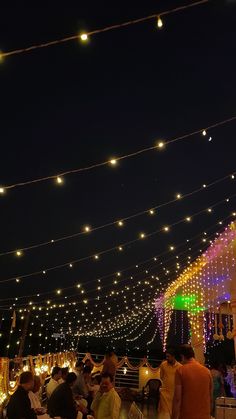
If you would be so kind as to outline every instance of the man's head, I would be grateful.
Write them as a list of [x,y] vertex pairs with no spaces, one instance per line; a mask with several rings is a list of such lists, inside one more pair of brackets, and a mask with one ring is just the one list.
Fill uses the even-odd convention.
[[191,345],[185,344],[180,346],[179,353],[181,357],[181,360],[183,364],[187,363],[188,361],[195,357],[194,351]]
[[166,358],[167,362],[171,365],[175,364],[176,361],[175,356],[175,350],[172,348],[167,348],[166,353]]
[[23,372],[20,376],[19,382],[20,386],[22,386],[26,391],[30,391],[33,390],[34,386],[34,378],[32,373],[28,371],[27,372]]
[[81,361],[77,361],[76,366],[75,364],[76,371],[81,372],[83,371],[84,367],[84,363]]
[[65,381],[71,388],[77,379],[77,377],[75,373],[73,372],[69,372],[66,377]]
[[55,366],[52,371],[51,376],[55,381],[57,381],[61,378],[62,374],[61,368],[57,366]]
[[101,377],[101,384],[100,386],[102,391],[106,393],[110,391],[113,387],[113,377],[108,373],[103,373]]

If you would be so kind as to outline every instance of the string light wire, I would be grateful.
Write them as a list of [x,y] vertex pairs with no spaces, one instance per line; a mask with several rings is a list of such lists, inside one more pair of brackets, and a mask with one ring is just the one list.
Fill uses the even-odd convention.
[[[21,252],[35,249],[58,243],[64,241],[72,239],[80,236],[84,236],[88,234],[88,231],[84,229],[83,231],[77,232],[72,234],[59,237],[55,239],[46,241],[39,243],[33,244],[28,246],[20,247]],[[129,215],[131,216],[122,217],[123,222],[146,214],[150,214],[150,211],[154,211],[164,207],[172,204],[180,200],[179,193],[175,199],[170,200],[162,203],[158,205],[152,206],[152,209],[149,208],[134,214]],[[234,179],[236,172],[231,173],[208,184],[207,187],[208,190],[213,186],[222,182],[228,179]],[[93,228],[90,228],[89,231],[90,232],[98,231],[117,224],[117,220],[115,220]],[[205,191],[206,188],[200,187],[188,193],[181,195],[182,200],[200,192]],[[6,251],[0,253],[0,257],[7,255],[13,254],[17,253],[15,249]]]
[[5,52],[1,52],[0,55],[1,60],[6,57],[28,53],[41,49],[51,47],[57,45],[64,44],[76,40],[81,39],[84,41],[86,41],[88,37],[99,34],[115,30],[145,22],[154,19],[160,18],[161,16],[165,16],[186,10],[187,9],[209,3],[209,0],[201,0],[196,2],[186,5],[181,6],[157,13],[144,17],[109,26],[91,31],[81,35],[73,35],[59,39],[50,41],[43,43],[13,50]]

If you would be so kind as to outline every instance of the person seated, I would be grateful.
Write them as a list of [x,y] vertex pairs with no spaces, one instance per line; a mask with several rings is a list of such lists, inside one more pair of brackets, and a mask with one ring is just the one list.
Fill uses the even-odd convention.
[[69,371],[69,368],[67,367],[63,367],[65,368],[61,368],[61,378],[59,380],[59,384],[63,384],[61,383],[65,382],[67,376]]
[[34,385],[33,389],[29,391],[28,396],[30,400],[32,410],[33,408],[36,414],[37,414],[37,418],[40,419],[50,419],[48,415],[46,413],[46,409],[44,409],[41,405],[39,394],[39,392],[41,385],[40,377],[38,376],[34,376]]
[[92,403],[91,408],[95,415],[95,419],[118,419],[119,417],[121,403],[121,399],[116,391],[113,386],[113,377],[107,373],[103,373],[102,376],[100,388],[95,397]]
[[73,397],[72,388],[77,378],[75,373],[71,372],[66,376],[66,381],[58,386],[54,391],[48,401],[48,412],[51,417],[55,417],[57,416],[68,419],[76,419],[78,410],[81,410],[85,414],[87,410],[80,406],[76,405]]
[[34,410],[31,406],[30,400],[28,394],[29,391],[33,389],[34,385],[34,380],[33,376],[31,372],[23,372],[19,378],[19,385],[17,389],[11,397],[7,407],[7,419],[37,419],[37,416]]
[[57,366],[55,366],[52,371],[51,376],[51,378],[49,382],[46,387],[46,391],[48,399],[49,399],[53,392],[57,387],[59,384],[59,380],[60,380],[62,375],[61,368]]

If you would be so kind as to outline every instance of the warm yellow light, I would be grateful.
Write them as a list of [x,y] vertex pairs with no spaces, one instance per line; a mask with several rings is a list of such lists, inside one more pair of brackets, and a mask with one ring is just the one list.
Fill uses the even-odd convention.
[[170,246],[170,250],[172,251],[176,248],[174,246]]
[[110,162],[111,165],[116,165],[117,164],[117,160],[115,159],[111,159]]
[[157,26],[159,29],[163,27],[163,22],[161,18],[161,16],[158,16],[157,22]]
[[61,294],[61,290],[57,290],[57,294]]
[[156,212],[152,209],[150,209],[149,212],[150,215],[154,215],[155,213]]
[[85,232],[90,232],[91,229],[90,226],[85,226],[84,229]]
[[84,33],[80,35],[80,39],[83,41],[87,41],[88,39],[88,35],[85,33]]
[[77,284],[77,288],[80,288],[81,286],[81,284]]
[[235,179],[235,175],[233,173],[231,176],[231,179]]
[[73,267],[72,263],[70,263],[69,266],[71,269]]
[[235,216],[236,216],[236,212],[233,212],[232,215]]
[[208,186],[205,184],[203,184],[203,188],[206,188]]
[[158,148],[162,149],[163,147],[164,149],[165,143],[162,141],[160,141],[158,144]]
[[145,233],[140,233],[140,237],[141,239],[145,238]]
[[84,304],[87,304],[88,302],[88,300],[83,300]]
[[94,257],[96,260],[99,259],[99,255],[95,255]]
[[18,257],[22,256],[22,251],[18,250],[17,249],[16,254]]
[[181,199],[182,195],[181,194],[177,194],[176,197],[177,199]]
[[213,211],[211,210],[213,209],[209,208],[206,210],[210,213]]
[[123,251],[123,247],[121,246],[120,245],[118,249],[120,250],[118,251]]
[[191,221],[191,217],[186,217],[186,221],[190,222]]
[[167,226],[166,226],[162,229],[166,232],[170,231],[169,230],[169,227]]
[[207,134],[206,130],[203,130],[202,133],[203,136],[206,136]]
[[0,194],[4,194],[5,193],[5,189],[2,187],[0,187]]
[[123,221],[118,221],[118,226],[122,227],[124,225]]
[[62,184],[63,182],[63,181],[62,177],[58,176],[57,176],[56,180],[58,184]]
[[16,278],[16,282],[19,283],[20,281],[20,279],[18,278]]

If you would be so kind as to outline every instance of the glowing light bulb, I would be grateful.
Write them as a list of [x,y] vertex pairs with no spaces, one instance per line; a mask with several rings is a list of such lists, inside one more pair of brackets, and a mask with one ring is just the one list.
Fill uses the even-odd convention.
[[203,130],[202,133],[203,136],[206,136],[207,134],[206,130]]
[[57,290],[57,294],[61,294],[61,290]]
[[58,176],[57,175],[56,181],[58,184],[62,184],[63,182],[63,181],[62,177]]
[[203,188],[206,188],[208,186],[205,184],[203,184]]
[[77,288],[81,288],[81,284],[77,284]]
[[43,272],[44,276],[46,273],[46,271],[44,269]]
[[88,232],[92,231],[91,230],[90,226],[85,226],[84,229],[84,231],[88,233]]
[[20,279],[18,278],[16,278],[16,282],[19,283],[20,281]]
[[145,238],[145,233],[140,233],[140,238],[143,239]]
[[80,35],[80,39],[83,41],[87,41],[88,39],[88,35],[85,33],[84,33]]
[[121,246],[120,245],[118,249],[120,250],[118,251],[123,251],[123,247]]
[[115,165],[117,164],[117,160],[115,159],[111,159],[110,162],[110,164],[114,166]]
[[149,212],[150,215],[154,215],[155,213],[156,212],[152,209],[150,209]]
[[176,196],[177,199],[181,199],[182,195],[178,193]]
[[18,257],[22,256],[22,251],[18,250],[17,249],[16,254]]
[[169,227],[167,226],[166,226],[162,229],[166,232],[170,231],[169,230]]
[[231,179],[235,179],[235,175],[233,173],[231,176]]
[[97,261],[99,259],[99,255],[95,255],[94,257]]
[[0,187],[0,194],[4,194],[5,193],[5,189],[2,187]]
[[118,221],[117,225],[118,223],[118,226],[122,227],[124,225],[123,221]]
[[166,144],[162,141],[161,140],[158,144],[158,148],[163,149],[165,145]]
[[72,262],[71,264],[70,262],[69,267],[72,268],[73,266]]
[[163,26],[163,22],[160,15],[159,17],[158,15],[157,24],[157,26],[160,30]]
[[170,246],[170,250],[172,251],[176,248],[174,246]]
[[211,210],[213,209],[209,208],[206,210],[210,213],[213,211]]
[[186,221],[189,222],[191,221],[191,217],[186,217]]

